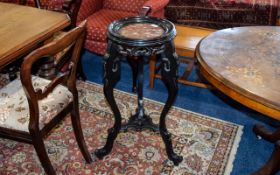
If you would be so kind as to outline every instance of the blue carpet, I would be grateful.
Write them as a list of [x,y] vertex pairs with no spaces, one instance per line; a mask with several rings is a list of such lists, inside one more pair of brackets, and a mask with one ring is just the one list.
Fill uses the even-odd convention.
[[[252,173],[263,165],[268,159],[273,149],[274,145],[264,140],[258,140],[252,131],[253,125],[257,123],[261,123],[271,129],[274,129],[268,124],[279,123],[268,118],[261,114],[247,108],[241,105],[224,95],[216,91],[189,86],[178,84],[179,90],[175,105],[182,108],[199,113],[220,119],[236,123],[244,126],[243,133],[235,159],[233,169],[231,175],[243,175]],[[84,50],[82,57],[82,64],[88,81],[90,81],[101,84],[103,83],[103,58]],[[153,90],[149,89],[148,74],[149,72],[147,64],[144,68],[144,97],[145,97],[162,102],[165,102],[167,96],[167,92],[163,83],[158,78],[155,82],[155,87]],[[122,71],[122,77],[116,86],[117,89],[129,92],[131,92],[132,83],[131,68],[126,62],[123,62],[121,67]]]

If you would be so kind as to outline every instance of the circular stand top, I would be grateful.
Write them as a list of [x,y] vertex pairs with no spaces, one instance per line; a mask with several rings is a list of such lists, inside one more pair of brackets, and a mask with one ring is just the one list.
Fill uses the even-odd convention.
[[115,21],[109,25],[108,30],[108,38],[118,43],[131,46],[149,46],[162,44],[169,41],[174,38],[176,34],[176,30],[174,24],[167,20],[153,17],[145,16],[138,16],[136,17],[131,17],[125,18]]

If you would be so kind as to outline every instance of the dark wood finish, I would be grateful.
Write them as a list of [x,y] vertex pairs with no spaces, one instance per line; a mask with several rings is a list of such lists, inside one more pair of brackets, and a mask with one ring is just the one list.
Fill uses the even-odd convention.
[[[132,72],[133,83],[132,84],[132,92],[136,93],[137,91],[137,82],[138,66],[138,62],[137,57],[128,57],[127,60],[130,66],[131,66]],[[145,6],[139,11],[139,16],[145,16],[149,15],[149,14],[151,11],[151,7]]]
[[[30,121],[29,122],[29,132],[23,132],[4,128],[0,128],[0,135],[4,137],[21,141],[33,144],[39,158],[46,173],[50,175],[56,174],[54,169],[52,166],[45,149],[43,139],[51,129],[69,113],[71,114],[72,124],[77,142],[82,153],[85,159],[88,163],[92,161],[92,159],[86,147],[81,127],[78,104],[78,95],[76,87],[76,70],[84,40],[85,34],[85,22],[78,27],[72,30],[59,40],[50,43],[34,51],[27,56],[25,58],[22,64],[20,72],[21,81],[29,104]],[[72,44],[72,57],[70,59],[70,64],[67,71],[64,73],[58,73],[56,77],[45,87],[44,91],[33,88],[31,74],[32,67],[35,62],[50,55],[54,55],[70,45]],[[47,97],[59,84],[66,85],[69,90],[73,95],[73,101],[61,112],[40,130],[39,127],[39,112],[38,101]]]
[[[201,41],[196,51],[201,73],[212,85],[235,100],[246,106],[277,120],[280,120],[280,89],[279,91],[280,81],[279,66],[280,64],[279,59],[280,51],[279,47],[280,27],[264,26],[259,26],[257,27],[244,27],[227,29],[216,32],[210,35]],[[279,158],[279,150],[280,128],[270,134],[263,126],[256,125],[253,130],[257,135],[276,144],[275,150],[267,164],[254,174],[273,174],[280,169]]]
[[[52,79],[55,74],[56,69],[57,70],[61,70],[67,64],[68,57],[71,57],[70,53],[73,51],[69,50],[58,60],[57,61],[55,65],[54,62],[53,58],[50,58],[43,62],[43,66],[40,68],[39,73],[40,76],[45,78]],[[63,5],[61,9],[53,9],[53,11],[61,12],[67,14],[71,20],[70,26],[69,26],[63,30],[67,31],[75,27],[76,25],[78,13],[79,10],[81,5],[81,0],[64,0]],[[79,63],[78,66],[78,77],[84,80],[86,79],[82,67],[81,63]],[[49,7],[45,6],[42,6],[41,1],[39,0],[35,0],[35,4],[37,8],[47,9]]]
[[142,8],[139,13],[140,16],[147,16],[151,11],[151,7],[147,6],[146,6],[142,7]]
[[[95,155],[99,158],[102,158],[112,150],[113,144],[118,134],[121,130],[126,131],[131,128],[136,130],[149,129],[153,131],[159,131],[166,147],[166,151],[169,159],[177,165],[182,161],[182,157],[177,155],[173,150],[171,139],[171,135],[166,128],[165,121],[166,116],[176,97],[177,93],[177,84],[176,84],[178,60],[177,59],[173,42],[176,33],[174,25],[170,22],[162,19],[144,16],[140,16],[138,17],[133,17],[121,19],[110,24],[108,32],[108,39],[109,37],[107,52],[105,56],[104,71],[104,91],[105,97],[113,112],[115,120],[114,126],[108,130],[108,137],[105,146],[95,151]],[[160,121],[159,125],[154,124],[149,116],[145,114],[143,103],[143,72],[144,58],[149,57],[154,54],[158,54],[161,55],[163,69],[162,74],[164,78],[163,80],[168,90],[168,98],[160,116]],[[135,115],[131,116],[128,122],[122,125],[121,120],[121,115],[113,95],[113,89],[120,78],[120,68],[121,66],[120,57],[138,57],[134,59],[137,64],[137,86],[138,104]],[[136,34],[131,35],[125,31],[122,31],[123,27],[129,29],[130,25],[134,28],[136,24],[140,24],[144,28],[136,30],[142,30]],[[165,31],[160,36],[156,36],[152,38],[147,39],[147,36],[153,36],[154,32],[150,34],[150,28],[155,26],[156,24],[160,29]],[[140,39],[144,32],[146,36],[142,36],[146,39]]]
[[[71,29],[75,27],[76,25],[78,13],[81,4],[81,0],[64,0],[63,4],[62,9],[52,9],[55,11],[64,13],[69,15],[70,19],[71,19],[71,23],[69,27],[69,29]],[[38,8],[46,9],[49,7],[43,6],[42,5],[41,0],[34,0],[35,2],[35,6]]]

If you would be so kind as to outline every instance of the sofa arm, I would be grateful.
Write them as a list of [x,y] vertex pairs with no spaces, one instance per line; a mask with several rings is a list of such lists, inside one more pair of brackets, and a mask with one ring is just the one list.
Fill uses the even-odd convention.
[[78,23],[84,20],[89,16],[93,14],[95,12],[101,9],[102,9],[103,5],[103,0],[82,0],[82,1],[79,12],[78,13],[77,21]]
[[150,7],[150,13],[148,13],[152,15],[155,14],[160,11],[163,11],[164,7],[169,3],[169,0],[149,0],[142,6],[146,7],[144,6]]

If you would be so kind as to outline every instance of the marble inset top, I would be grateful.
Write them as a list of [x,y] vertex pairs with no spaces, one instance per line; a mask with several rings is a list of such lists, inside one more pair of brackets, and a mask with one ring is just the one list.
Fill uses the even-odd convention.
[[133,23],[123,27],[118,31],[120,35],[130,39],[140,39],[144,40],[157,38],[161,36],[164,32],[164,29],[159,26],[155,24],[147,23]]
[[240,93],[244,94],[249,98],[260,102],[275,109],[280,110],[280,27],[270,26],[259,26],[257,27],[241,27],[222,30],[213,33],[201,41],[199,48],[200,57],[201,61],[214,76],[225,84],[233,88]]

